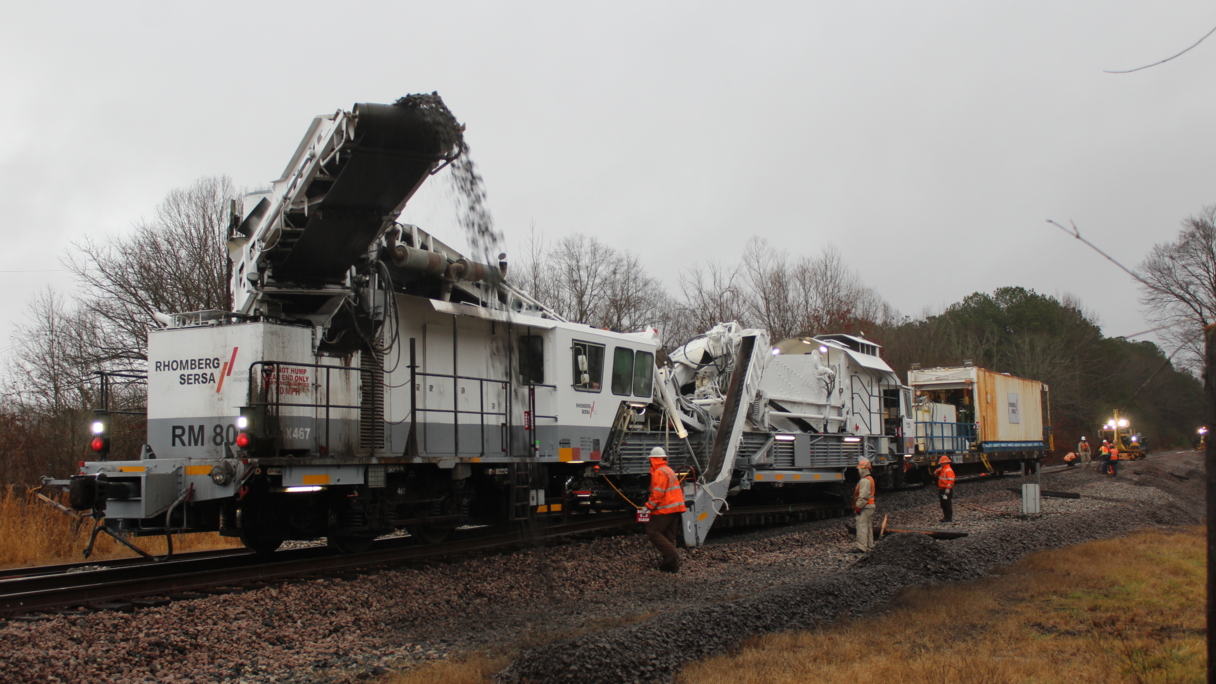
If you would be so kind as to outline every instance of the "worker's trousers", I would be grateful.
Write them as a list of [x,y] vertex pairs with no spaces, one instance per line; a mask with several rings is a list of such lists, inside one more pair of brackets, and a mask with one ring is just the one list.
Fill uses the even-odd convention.
[[678,572],[680,564],[676,543],[682,517],[681,513],[663,514],[652,513],[649,520],[645,524],[645,530],[648,538],[661,555],[659,569],[668,572]]
[[953,488],[942,488],[938,490],[939,492],[939,498],[943,516],[943,522],[952,522],[952,506]]
[[873,549],[874,545],[873,536],[873,518],[876,510],[873,506],[861,509],[861,513],[856,516],[856,545],[858,549],[864,552],[868,552]]

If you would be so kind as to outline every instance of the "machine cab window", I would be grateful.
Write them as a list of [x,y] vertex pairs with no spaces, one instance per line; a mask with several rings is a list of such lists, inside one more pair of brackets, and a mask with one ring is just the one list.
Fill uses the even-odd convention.
[[631,349],[617,346],[614,350],[611,383],[612,392],[617,395],[626,396],[632,395],[649,399],[652,395],[653,363],[653,354],[649,352],[635,351]]
[[613,357],[613,367],[611,379],[611,389],[613,394],[627,396],[631,394],[634,368],[634,350],[616,346]]
[[574,388],[579,391],[598,392],[602,390],[602,382],[605,350],[605,346],[575,340],[572,345],[573,383]]
[[519,351],[518,355],[519,365],[520,383],[524,385],[544,385],[544,369],[543,338],[538,335],[525,335],[519,337]]
[[652,383],[654,367],[654,357],[653,353],[640,351],[636,353],[633,377],[633,394],[638,397],[651,398],[652,394]]

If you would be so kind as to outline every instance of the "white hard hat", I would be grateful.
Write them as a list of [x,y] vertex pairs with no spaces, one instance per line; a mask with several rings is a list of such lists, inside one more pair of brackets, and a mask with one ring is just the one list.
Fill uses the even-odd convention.
[[857,468],[871,468],[871,461],[863,458],[859,460]]
[[666,458],[667,456],[663,448],[661,447],[654,447],[650,453],[649,458]]

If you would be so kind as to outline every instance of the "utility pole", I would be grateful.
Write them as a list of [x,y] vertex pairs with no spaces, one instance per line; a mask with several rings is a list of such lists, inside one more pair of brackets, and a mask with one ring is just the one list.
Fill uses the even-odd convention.
[[[1216,642],[1213,638],[1213,631],[1216,627],[1216,537],[1216,433],[1213,439],[1206,438],[1205,470],[1207,526],[1207,681],[1211,684],[1216,684]],[[1213,373],[1216,369],[1216,323],[1204,327],[1205,345],[1205,364],[1204,383],[1206,406],[1207,426],[1216,426],[1216,378]]]

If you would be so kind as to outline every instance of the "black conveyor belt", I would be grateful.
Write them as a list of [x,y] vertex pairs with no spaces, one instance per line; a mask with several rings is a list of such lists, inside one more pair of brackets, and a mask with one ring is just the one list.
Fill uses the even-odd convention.
[[310,207],[302,232],[289,236],[276,258],[276,278],[305,282],[324,282],[337,280],[365,253],[389,214],[413,194],[439,161],[455,150],[460,135],[456,122],[448,116],[437,116],[435,112],[400,105],[356,104],[354,110],[356,125],[353,139],[343,146],[334,181],[315,179],[306,193],[311,197],[325,195],[319,203]]

